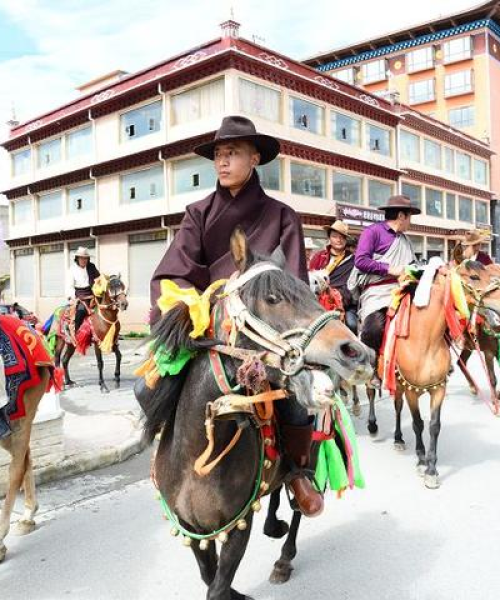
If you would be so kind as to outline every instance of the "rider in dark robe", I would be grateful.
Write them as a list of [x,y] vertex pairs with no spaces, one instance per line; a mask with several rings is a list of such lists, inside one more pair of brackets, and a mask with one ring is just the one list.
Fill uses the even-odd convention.
[[[160,295],[160,282],[164,279],[171,279],[183,288],[193,287],[204,291],[212,281],[222,278],[229,278],[236,269],[230,251],[230,236],[238,225],[244,230],[250,246],[255,252],[270,255],[280,245],[285,255],[289,271],[308,284],[303,233],[299,217],[291,207],[268,196],[261,187],[255,166],[271,162],[279,153],[279,141],[269,136],[257,133],[254,124],[243,116],[225,117],[214,141],[194,149],[197,154],[214,161],[218,177],[216,190],[201,201],[188,205],[179,231],[154,273],[151,283],[152,324],[161,316],[156,303]],[[291,411],[287,401],[278,406],[280,430],[286,455],[294,464],[290,485],[300,509],[309,517],[322,512],[323,501],[301,469],[308,464],[313,430],[313,425],[305,409]],[[144,407],[144,399],[138,396],[139,403]]]

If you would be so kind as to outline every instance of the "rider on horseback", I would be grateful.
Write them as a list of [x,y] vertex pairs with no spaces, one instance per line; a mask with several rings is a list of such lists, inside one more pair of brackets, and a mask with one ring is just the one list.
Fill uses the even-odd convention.
[[88,249],[84,247],[79,247],[75,253],[74,258],[74,262],[69,269],[67,297],[71,299],[75,308],[75,333],[79,328],[88,314],[93,299],[92,286],[100,274],[94,263],[90,262],[90,254]]
[[[271,162],[280,152],[279,142],[272,137],[258,133],[250,120],[239,116],[225,117],[214,141],[194,149],[197,154],[214,161],[218,179],[216,191],[203,200],[188,205],[181,227],[170,247],[155,272],[151,283],[152,323],[161,317],[156,303],[160,295],[160,282],[166,279],[173,280],[182,288],[196,288],[204,291],[214,280],[230,277],[235,268],[230,251],[230,236],[236,226],[240,225],[257,252],[270,255],[280,244],[286,257],[288,270],[308,283],[302,227],[298,215],[287,205],[267,196],[260,184],[256,166]],[[292,414],[284,401],[277,406],[284,449],[290,461],[293,473],[290,485],[300,509],[309,516],[319,514],[324,506],[322,496],[316,492],[303,470],[308,464],[313,430],[313,426],[305,408]],[[137,394],[141,405],[147,409],[146,389]]]

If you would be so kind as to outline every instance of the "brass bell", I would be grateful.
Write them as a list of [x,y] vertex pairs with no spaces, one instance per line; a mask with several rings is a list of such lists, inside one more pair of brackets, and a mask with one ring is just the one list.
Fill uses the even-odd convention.
[[260,511],[262,507],[260,502],[261,501],[257,500],[252,503],[251,507],[254,512],[258,512]]
[[170,529],[170,533],[173,537],[177,537],[179,535],[180,531],[176,527],[172,527],[171,531]]
[[273,445],[273,440],[271,438],[267,437],[264,440],[264,445],[268,447]]
[[227,532],[222,532],[218,535],[218,539],[221,544],[225,544],[228,540],[228,536]]
[[269,484],[263,481],[260,485],[260,488],[263,493],[267,492],[270,486],[269,485]]
[[186,536],[183,540],[183,545],[186,547],[190,547],[192,544],[192,540],[191,538]]
[[271,460],[267,459],[264,461],[263,468],[267,470],[271,468],[273,463],[272,462]]
[[200,541],[199,546],[200,550],[203,551],[209,550],[208,549],[209,545],[209,541],[208,539],[204,539]]
[[241,519],[237,521],[237,529],[241,531],[243,531],[247,529],[247,523],[245,519]]

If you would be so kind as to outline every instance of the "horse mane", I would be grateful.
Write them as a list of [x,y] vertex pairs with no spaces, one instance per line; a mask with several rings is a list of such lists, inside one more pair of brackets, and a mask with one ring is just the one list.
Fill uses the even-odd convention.
[[485,267],[482,263],[478,261],[468,260],[464,260],[463,263],[462,263],[468,272],[473,271],[479,272],[485,269]]

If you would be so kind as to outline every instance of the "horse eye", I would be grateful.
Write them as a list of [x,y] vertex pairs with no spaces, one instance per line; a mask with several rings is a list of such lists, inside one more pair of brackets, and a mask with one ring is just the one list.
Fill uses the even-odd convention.
[[281,298],[273,294],[271,294],[266,297],[266,301],[268,304],[275,305],[280,303],[281,302]]
[[481,278],[477,275],[472,275],[471,274],[470,279],[474,281],[479,281],[480,279]]

